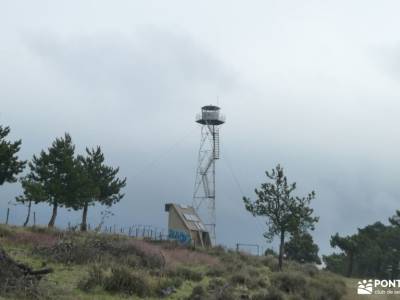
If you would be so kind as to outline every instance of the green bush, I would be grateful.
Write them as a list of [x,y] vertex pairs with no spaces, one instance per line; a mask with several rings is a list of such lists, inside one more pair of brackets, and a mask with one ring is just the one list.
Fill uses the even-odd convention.
[[255,289],[264,288],[268,287],[268,282],[265,278],[261,277],[251,277],[249,282],[247,283],[247,287],[250,289]]
[[344,282],[338,278],[324,274],[324,275],[317,277],[311,278],[307,287],[306,294],[306,298],[312,300],[337,300],[341,299],[346,292],[346,287]]
[[123,293],[129,295],[136,295],[140,297],[150,296],[151,290],[150,285],[145,275],[140,273],[133,273],[126,267],[119,266],[121,267],[112,268],[110,276],[104,279],[104,289],[107,291],[117,293]]
[[54,228],[51,228],[43,226],[34,226],[30,227],[27,227],[28,230],[35,233],[50,234],[58,234],[62,232],[58,229],[53,227]]
[[158,286],[158,289],[159,295],[161,291],[169,288],[173,288],[175,289],[180,287],[183,283],[183,279],[182,279],[179,277],[174,277],[170,278],[164,278],[160,279]]
[[285,271],[281,272],[277,272],[272,274],[271,279],[271,284],[278,289],[287,293],[300,294],[302,294],[306,288],[307,280],[304,274],[297,272],[290,272]]
[[230,278],[230,282],[234,285],[247,285],[250,281],[250,277],[247,273],[241,272],[242,273],[237,273],[232,275]]
[[6,225],[0,224],[0,238],[3,237],[9,237],[14,235],[13,231],[9,228],[10,227]]
[[225,247],[221,245],[218,245],[206,250],[206,253],[212,255],[217,256],[221,256],[225,255],[227,251]]
[[278,289],[274,287],[270,287],[267,291],[262,291],[255,294],[251,297],[251,300],[286,300],[286,297],[284,293]]
[[274,272],[279,270],[279,266],[278,259],[275,257],[271,255],[267,255],[262,259],[262,263],[263,265],[268,267],[271,271],[275,271]]
[[225,279],[221,278],[215,278],[210,280],[207,288],[209,295],[209,299],[218,300],[234,300],[239,298],[234,294],[235,288],[229,283],[227,283]]
[[260,270],[258,268],[251,266],[250,265],[247,269],[247,271],[250,277],[259,277],[260,275]]
[[311,277],[313,277],[319,274],[319,270],[318,269],[315,265],[308,263],[301,265],[301,271]]
[[226,271],[226,269],[221,265],[214,265],[216,266],[211,266],[207,272],[206,275],[212,277],[220,277],[224,275]]
[[202,280],[203,278],[203,273],[202,273],[199,271],[191,269],[187,267],[181,266],[180,266],[175,269],[176,270],[171,270],[167,272],[167,275],[174,277],[179,277],[185,280],[193,281],[197,282]]
[[152,248],[145,244],[137,244],[133,241],[123,237],[110,236],[104,235],[93,235],[89,233],[84,234],[78,233],[66,233],[63,237],[56,245],[49,247],[44,246],[35,248],[33,253],[57,262],[68,264],[84,264],[102,261],[114,261],[127,266],[153,269],[162,268],[165,264],[164,258],[160,253],[152,251]]
[[78,288],[84,291],[89,291],[96,287],[97,286],[102,286],[104,281],[104,273],[103,268],[99,265],[93,265],[89,268],[88,277],[78,282]]
[[226,285],[226,281],[224,279],[220,278],[214,278],[209,281],[208,288],[209,291],[219,291]]
[[186,299],[191,300],[205,300],[210,298],[207,296],[207,292],[205,290],[203,286],[200,285],[193,287],[191,295]]
[[38,247],[33,250],[34,255],[39,255],[53,261],[65,264],[84,264],[96,261],[99,257],[99,253],[96,248],[92,246],[84,240],[75,238],[64,238],[58,242],[55,246],[51,247]]
[[240,298],[236,296],[234,292],[234,288],[231,286],[226,285],[222,287],[221,288],[221,289],[214,297],[215,300],[233,300],[238,299]]
[[134,254],[130,255],[129,255],[121,259],[120,260],[122,264],[133,268],[137,268],[142,266],[143,265],[142,260],[140,257]]

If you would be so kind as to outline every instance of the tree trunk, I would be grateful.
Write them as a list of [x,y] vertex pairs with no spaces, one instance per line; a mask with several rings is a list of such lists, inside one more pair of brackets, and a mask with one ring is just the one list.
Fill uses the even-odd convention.
[[349,261],[347,273],[347,277],[351,277],[352,276],[353,266],[354,256],[353,252],[349,252],[348,257],[349,257]]
[[81,226],[80,225],[80,230],[82,231],[86,231],[87,229],[87,219],[88,205],[89,204],[85,203],[83,210]]
[[49,228],[54,227],[57,214],[58,205],[56,201],[53,205],[52,217],[51,218],[48,224],[48,226]]
[[284,235],[285,233],[282,229],[280,236],[280,240],[279,257],[279,268],[280,272],[282,270],[283,262],[284,243]]
[[32,202],[30,199],[28,206],[28,211],[26,219],[23,225],[25,228],[28,224],[30,219],[31,210],[31,206]]
[[[53,271],[51,268],[47,268],[36,270],[34,270],[28,266],[24,264],[16,262],[10,257],[7,254],[4,250],[0,244],[0,274],[3,270],[7,275],[15,278],[5,278],[5,281],[15,279],[22,278],[28,275],[37,276],[36,278],[40,280],[41,276],[52,272]],[[0,287],[3,282],[0,282]]]

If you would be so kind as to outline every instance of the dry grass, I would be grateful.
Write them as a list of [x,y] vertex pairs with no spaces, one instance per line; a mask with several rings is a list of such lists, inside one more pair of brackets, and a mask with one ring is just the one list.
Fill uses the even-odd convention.
[[8,237],[9,241],[15,244],[30,245],[35,247],[36,246],[52,247],[53,246],[58,242],[59,238],[57,236],[44,233],[26,231],[22,231],[17,234]]
[[[180,247],[174,243],[145,241],[118,235],[72,232],[65,232],[43,228],[0,228],[0,242],[6,242],[8,248],[18,251],[8,251],[13,254],[22,252],[24,257],[18,256],[37,264],[46,261],[56,270],[47,280],[40,281],[44,288],[40,291],[41,299],[55,299],[55,294],[65,294],[71,299],[120,299],[132,296],[158,299],[162,296],[171,299],[230,299],[271,299],[336,300],[341,299],[346,288],[339,277],[329,273],[318,271],[314,266],[294,263],[289,261],[284,263],[284,272],[276,272],[277,262],[274,256],[260,257],[252,256],[221,248],[203,250]],[[354,299],[349,296],[346,300]]]
[[219,264],[220,262],[218,258],[204,253],[181,248],[174,249],[162,249],[161,251],[165,258],[167,267],[174,267],[179,264],[192,265],[214,266]]

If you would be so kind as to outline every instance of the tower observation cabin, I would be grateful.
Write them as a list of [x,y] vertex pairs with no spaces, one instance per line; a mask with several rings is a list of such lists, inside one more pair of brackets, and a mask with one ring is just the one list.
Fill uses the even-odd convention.
[[220,112],[220,107],[212,105],[206,105],[208,106],[203,106],[201,110],[201,114],[196,115],[196,122],[203,125],[217,125],[215,126],[221,125],[225,123],[225,116],[221,115]]

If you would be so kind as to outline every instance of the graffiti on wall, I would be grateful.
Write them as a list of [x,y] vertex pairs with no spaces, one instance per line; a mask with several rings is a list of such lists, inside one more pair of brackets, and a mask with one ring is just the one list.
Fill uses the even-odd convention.
[[168,235],[169,239],[174,240],[176,240],[179,244],[184,245],[190,244],[192,240],[190,234],[185,231],[181,230],[169,229],[169,233]]

